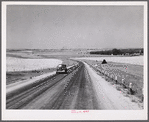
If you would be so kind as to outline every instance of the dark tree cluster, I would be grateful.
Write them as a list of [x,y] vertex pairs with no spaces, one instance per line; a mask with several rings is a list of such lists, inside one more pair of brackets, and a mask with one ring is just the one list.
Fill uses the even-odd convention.
[[91,51],[90,54],[95,54],[108,55],[133,55],[138,54],[143,55],[143,48],[133,49],[117,49],[115,48],[111,50],[97,51]]

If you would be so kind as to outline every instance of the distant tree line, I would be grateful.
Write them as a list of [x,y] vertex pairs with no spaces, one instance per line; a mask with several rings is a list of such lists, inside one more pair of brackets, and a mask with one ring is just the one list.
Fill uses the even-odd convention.
[[143,55],[143,48],[135,49],[117,49],[115,48],[111,50],[97,51],[91,51],[90,54],[94,54],[107,55]]

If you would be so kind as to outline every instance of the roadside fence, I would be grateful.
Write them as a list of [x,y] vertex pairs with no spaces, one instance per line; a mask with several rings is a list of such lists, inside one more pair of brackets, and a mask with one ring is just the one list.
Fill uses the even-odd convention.
[[131,83],[128,84],[130,85],[126,84],[126,79],[125,81],[124,75],[118,77],[122,77],[121,78],[121,80],[119,79],[118,81],[118,78],[117,74],[111,73],[113,72],[109,72],[106,70],[102,69],[98,69],[94,67],[93,67],[95,70],[105,76],[105,78],[108,82],[113,81],[111,82],[115,82],[115,84],[118,84],[122,86],[123,88],[128,89],[129,93],[129,94],[133,95],[135,92],[133,89],[133,84]]
[[[133,95],[138,92],[136,88],[135,90],[135,85],[137,84],[134,84],[130,82],[130,83],[126,81],[125,77],[123,76],[125,75],[120,74],[116,74],[113,72],[106,70],[103,68],[101,68],[101,69],[96,66],[98,65],[94,66],[93,66],[89,64],[95,71],[103,75],[106,81],[111,82],[109,81],[113,82],[118,85],[119,84],[120,85],[125,89],[127,89],[129,94]],[[141,100],[143,103],[144,97],[144,93],[142,89],[142,95]],[[127,78],[127,75],[126,76]]]

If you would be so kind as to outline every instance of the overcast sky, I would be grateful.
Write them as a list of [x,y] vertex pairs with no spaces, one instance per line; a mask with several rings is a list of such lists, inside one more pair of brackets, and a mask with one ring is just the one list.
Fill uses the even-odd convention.
[[44,6],[36,6],[26,5],[22,6],[18,5],[17,6],[13,5],[12,6],[8,5],[7,8],[7,49],[12,48],[22,48],[35,49],[39,48],[42,49],[65,48],[134,48],[143,47],[143,6],[52,6],[48,5]]

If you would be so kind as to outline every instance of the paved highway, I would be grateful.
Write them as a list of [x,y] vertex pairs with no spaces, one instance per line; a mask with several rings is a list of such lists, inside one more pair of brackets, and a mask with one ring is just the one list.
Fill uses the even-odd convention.
[[132,103],[130,99],[125,97],[110,84],[107,82],[96,73],[89,65],[84,62],[79,62],[79,64],[78,65],[73,67],[68,70],[68,74],[56,74],[50,77],[45,78],[40,80],[38,80],[38,82],[24,88],[22,88],[17,91],[7,94],[6,104],[6,108],[9,109],[61,109],[65,110],[70,109],[72,110],[77,109],[100,110],[111,109],[115,110],[116,109],[121,109],[119,110],[128,109],[136,110],[140,109],[136,103]]

